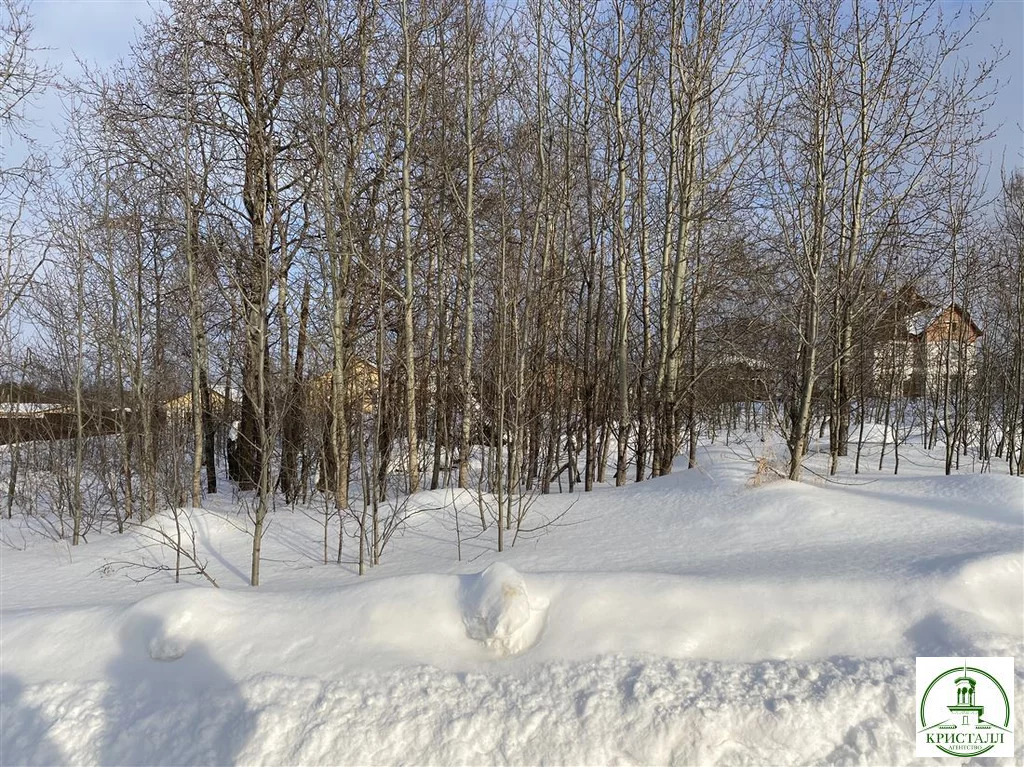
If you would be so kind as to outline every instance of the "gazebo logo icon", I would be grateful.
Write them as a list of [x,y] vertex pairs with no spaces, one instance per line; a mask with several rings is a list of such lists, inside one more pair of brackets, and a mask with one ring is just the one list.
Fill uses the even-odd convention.
[[984,711],[984,706],[975,705],[976,685],[976,680],[968,675],[967,667],[965,660],[962,674],[955,680],[957,699],[956,705],[952,705],[948,707],[951,713],[958,715],[962,714],[962,720],[961,725],[974,727],[985,726],[980,718]]
[[1012,708],[1013,658],[973,658],[973,665],[966,659],[951,668],[948,664],[953,658],[918,658],[917,695],[918,709],[917,756],[1013,756]]

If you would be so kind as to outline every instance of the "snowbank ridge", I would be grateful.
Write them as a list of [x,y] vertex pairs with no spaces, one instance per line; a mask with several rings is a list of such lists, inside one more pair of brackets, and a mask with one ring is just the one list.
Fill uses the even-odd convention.
[[[236,682],[214,676],[199,696],[167,675],[161,693],[126,673],[106,681],[74,684],[52,682],[21,688],[6,686],[0,708],[4,724],[0,737],[4,763],[199,764],[676,764],[680,765],[793,764],[905,764],[913,761],[913,660],[836,658],[814,662],[768,661],[749,663],[674,660],[652,656],[610,655],[579,662],[551,662],[498,672],[451,672],[423,665],[326,681],[267,672]],[[146,661],[167,672],[177,665]]]

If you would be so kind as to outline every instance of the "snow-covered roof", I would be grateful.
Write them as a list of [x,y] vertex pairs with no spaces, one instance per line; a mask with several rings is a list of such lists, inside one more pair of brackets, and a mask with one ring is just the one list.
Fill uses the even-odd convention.
[[944,312],[944,307],[934,307],[916,313],[907,319],[907,333],[913,336],[919,336]]
[[33,403],[11,402],[0,402],[0,416],[15,417],[40,417],[47,413],[64,412],[68,409],[66,405],[55,403]]
[[982,335],[982,331],[958,303],[950,303],[939,307],[929,307],[910,316],[906,321],[907,332],[910,336],[919,337],[945,312],[949,310],[957,313],[962,321],[968,323],[975,334]]
[[770,365],[767,361],[739,354],[728,354],[718,356],[710,363],[710,367],[738,366],[747,367],[754,369],[769,369]]

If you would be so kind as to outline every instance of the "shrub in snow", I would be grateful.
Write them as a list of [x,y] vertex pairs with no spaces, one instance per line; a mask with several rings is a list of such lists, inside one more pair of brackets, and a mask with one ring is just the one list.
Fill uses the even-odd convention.
[[464,622],[469,636],[503,655],[516,654],[531,646],[539,633],[546,604],[531,604],[522,575],[505,563],[494,563],[481,573],[468,577],[463,589],[462,605]]
[[752,450],[750,454],[754,457],[755,467],[754,472],[748,479],[747,484],[751,487],[759,487],[768,482],[788,476],[783,471],[784,466],[779,461],[771,445],[766,445],[760,456],[753,456]]

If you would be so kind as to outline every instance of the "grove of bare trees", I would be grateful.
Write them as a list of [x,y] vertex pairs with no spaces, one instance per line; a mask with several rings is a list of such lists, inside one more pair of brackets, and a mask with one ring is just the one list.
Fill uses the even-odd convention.
[[[162,509],[202,505],[205,496],[235,492],[248,513],[253,538],[251,584],[259,585],[262,531],[278,505],[320,505],[324,529],[324,561],[340,561],[345,540],[355,537],[360,571],[379,562],[408,494],[451,487],[480,511],[473,523],[502,550],[514,541],[534,496],[666,475],[681,452],[696,467],[700,442],[756,422],[785,436],[788,479],[800,480],[810,446],[827,431],[831,473],[860,462],[866,427],[881,427],[881,468],[899,469],[900,448],[914,429],[943,450],[948,473],[969,453],[984,470],[1024,471],[1024,175],[1007,167],[999,200],[990,200],[980,156],[997,55],[974,45],[974,18],[943,13],[938,2],[814,0],[769,4],[731,0],[532,0],[511,6],[477,0],[169,0],[119,64],[62,83],[33,57],[29,6],[4,0],[0,27],[0,128],[15,131],[21,102],[44,87],[62,87],[71,116],[46,178],[40,157],[3,163],[0,185],[4,260],[0,265],[0,386],[63,402],[58,440],[11,442],[10,497],[16,496],[19,464],[59,468],[63,484],[48,497],[76,544],[94,523],[144,521]],[[939,375],[919,393],[907,381],[907,320],[925,311],[925,303],[969,316],[984,336],[968,341],[969,322],[950,328],[932,365]]]

